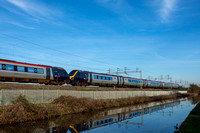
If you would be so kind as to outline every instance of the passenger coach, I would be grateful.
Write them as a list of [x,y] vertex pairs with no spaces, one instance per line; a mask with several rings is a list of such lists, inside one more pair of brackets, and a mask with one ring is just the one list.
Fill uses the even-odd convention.
[[69,77],[66,71],[62,68],[55,67],[43,65],[34,64],[19,62],[8,60],[0,59],[0,81],[20,82],[33,83],[55,84],[60,84],[69,83]]

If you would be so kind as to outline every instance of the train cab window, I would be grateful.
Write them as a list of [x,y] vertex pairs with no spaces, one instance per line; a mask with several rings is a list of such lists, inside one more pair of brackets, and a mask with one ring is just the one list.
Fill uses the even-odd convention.
[[[53,74],[54,77],[63,78],[64,77],[68,77],[68,76],[67,72],[63,69],[59,68],[52,68]],[[76,78],[80,77],[80,73],[78,72],[75,77],[78,77]]]
[[28,67],[28,72],[32,73],[36,72],[34,70],[34,68]]
[[17,71],[24,72],[25,72],[25,67],[19,66],[17,66]]
[[44,69],[40,68],[38,68],[37,71],[37,73],[42,74],[44,73]]
[[14,66],[12,65],[6,65],[6,70],[14,71]]
[[2,64],[0,64],[0,70],[2,70]]

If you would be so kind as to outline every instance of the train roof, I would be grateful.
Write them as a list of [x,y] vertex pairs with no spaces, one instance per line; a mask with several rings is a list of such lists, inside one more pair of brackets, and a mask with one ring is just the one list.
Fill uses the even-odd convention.
[[96,74],[106,75],[113,76],[121,77],[123,76],[114,75],[102,73],[93,72],[89,71],[79,70],[71,70],[74,71],[84,72]]
[[50,66],[38,64],[27,63],[14,61],[10,60],[2,59],[0,59],[0,62],[7,63],[11,63],[19,65],[25,65],[32,66],[41,67],[50,68],[53,66]]

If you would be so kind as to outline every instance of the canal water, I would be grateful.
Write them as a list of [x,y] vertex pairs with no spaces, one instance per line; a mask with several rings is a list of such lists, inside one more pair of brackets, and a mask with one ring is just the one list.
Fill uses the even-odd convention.
[[69,133],[75,130],[79,132],[88,133],[147,133],[151,132],[156,133],[173,133],[180,125],[185,119],[192,109],[195,107],[196,103],[191,99],[187,99],[170,100],[163,102],[153,102],[143,105],[132,106],[130,107],[118,108],[99,112],[89,113],[68,115],[49,120],[22,123],[18,124],[0,126],[0,133],[60,133]]

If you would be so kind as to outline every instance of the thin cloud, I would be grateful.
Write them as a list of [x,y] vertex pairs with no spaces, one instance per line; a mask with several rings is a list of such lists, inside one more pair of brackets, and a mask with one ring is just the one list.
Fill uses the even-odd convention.
[[174,12],[175,11],[177,6],[178,0],[162,0],[161,3],[160,7],[159,14],[161,18],[161,21],[164,23],[168,22],[170,17],[173,11]]
[[6,22],[14,25],[15,25],[19,27],[21,27],[27,29],[32,29],[32,30],[36,28],[28,26],[27,26],[17,22],[11,21],[10,22]]
[[47,19],[51,19],[60,15],[60,12],[56,11],[58,10],[52,9],[46,5],[45,5],[42,3],[37,1],[29,0],[7,0],[9,3],[17,7],[26,13],[38,19],[43,20]]
[[133,21],[132,15],[133,9],[131,5],[125,0],[95,0],[98,4],[104,7],[117,14],[122,18],[126,20],[127,21]]

